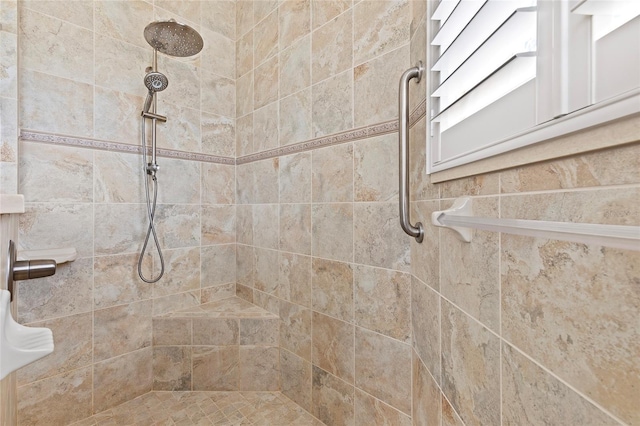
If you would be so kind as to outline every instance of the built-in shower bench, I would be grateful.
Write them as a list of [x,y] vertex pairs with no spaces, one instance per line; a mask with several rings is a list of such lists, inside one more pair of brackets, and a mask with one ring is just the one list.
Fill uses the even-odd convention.
[[164,314],[153,318],[153,338],[154,354],[153,358],[154,390],[279,390],[279,317],[239,297],[231,297]]

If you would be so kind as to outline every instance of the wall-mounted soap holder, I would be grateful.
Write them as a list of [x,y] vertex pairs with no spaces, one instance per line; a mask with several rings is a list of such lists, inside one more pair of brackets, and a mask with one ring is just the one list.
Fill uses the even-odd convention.
[[7,260],[7,289],[11,295],[11,300],[13,300],[14,290],[14,283],[15,281],[47,277],[55,274],[57,264],[55,260],[49,259],[43,259],[17,260],[17,255],[14,241],[10,240],[9,244]]

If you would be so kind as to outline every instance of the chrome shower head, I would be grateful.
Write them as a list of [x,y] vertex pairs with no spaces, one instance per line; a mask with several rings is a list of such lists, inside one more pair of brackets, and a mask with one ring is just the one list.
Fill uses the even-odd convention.
[[144,35],[147,42],[155,49],[160,52],[171,56],[186,57],[194,55],[200,52],[203,47],[203,39],[197,31],[188,25],[181,24],[172,19],[167,21],[159,21],[149,24],[144,30]]
[[145,85],[150,93],[160,92],[166,89],[168,85],[168,79],[163,73],[153,71],[146,74],[144,80]]

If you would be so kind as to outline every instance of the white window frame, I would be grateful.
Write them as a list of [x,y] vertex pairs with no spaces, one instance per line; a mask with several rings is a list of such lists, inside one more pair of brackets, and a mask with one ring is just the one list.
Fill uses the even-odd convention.
[[[571,10],[584,0],[539,0],[538,41],[539,50],[536,81],[537,88],[536,111],[538,124],[517,134],[472,149],[438,162],[439,151],[438,140],[433,123],[429,123],[427,134],[427,173],[432,174],[445,171],[451,176],[450,169],[526,147],[534,144],[605,124],[624,117],[640,116],[640,87],[606,100],[593,103],[593,91],[592,70],[587,67],[576,67],[575,63],[588,63],[591,52],[591,41],[590,28],[580,24],[581,17],[572,14]],[[433,28],[428,36],[427,57],[428,70],[437,58],[436,50],[430,46],[430,41],[438,28]],[[433,99],[427,93],[427,111],[434,111]],[[438,2],[428,1],[428,17],[432,14]]]

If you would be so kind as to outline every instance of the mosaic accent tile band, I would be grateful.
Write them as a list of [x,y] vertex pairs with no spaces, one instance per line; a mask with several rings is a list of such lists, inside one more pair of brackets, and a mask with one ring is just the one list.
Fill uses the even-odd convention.
[[[220,156],[158,148],[157,156],[164,157],[211,163],[232,165],[237,164],[245,164],[266,159],[307,151],[315,149],[383,135],[396,132],[398,128],[397,119],[317,138],[302,142],[256,153],[236,158]],[[141,146],[109,141],[76,137],[22,129],[20,133],[20,140],[23,141],[73,146],[110,151],[142,154]],[[423,100],[410,116],[410,126],[414,125],[426,115],[426,100]]]

